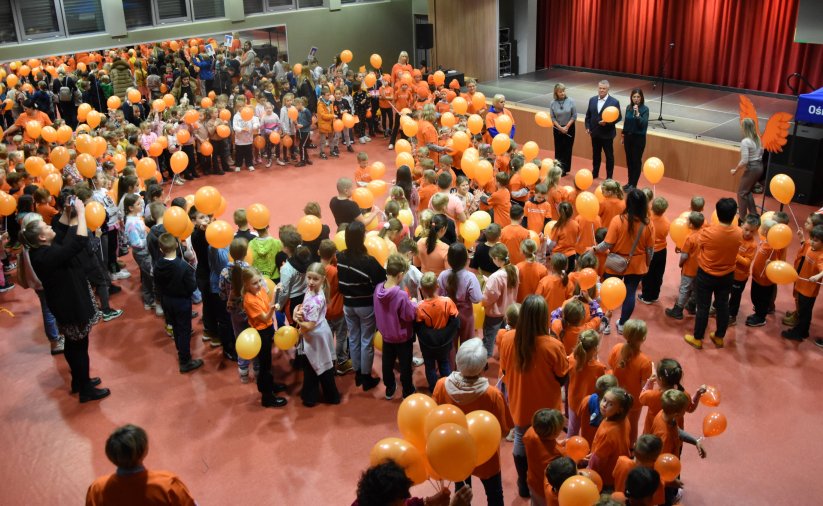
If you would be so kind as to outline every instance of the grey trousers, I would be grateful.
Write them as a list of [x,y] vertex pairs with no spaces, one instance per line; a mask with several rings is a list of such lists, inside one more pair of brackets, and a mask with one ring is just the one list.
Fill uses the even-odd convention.
[[737,192],[739,212],[740,219],[744,219],[747,214],[751,213],[758,214],[753,195],[752,190],[754,186],[759,180],[763,174],[763,166],[761,161],[757,160],[748,164],[740,181]]

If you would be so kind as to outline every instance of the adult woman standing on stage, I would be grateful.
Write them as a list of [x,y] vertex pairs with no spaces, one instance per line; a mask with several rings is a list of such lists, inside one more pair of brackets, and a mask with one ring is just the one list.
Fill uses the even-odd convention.
[[72,393],[79,392],[80,403],[104,398],[110,394],[109,388],[95,388],[100,382],[100,378],[90,378],[88,346],[91,327],[98,322],[101,314],[96,307],[80,256],[84,254],[88,238],[84,204],[81,200],[67,197],[73,199],[73,205],[67,202],[55,230],[41,220],[30,221],[20,233],[20,240],[29,250],[29,256],[35,273],[42,283],[46,301],[56,320],[60,333],[65,336],[64,356],[70,368]]
[[739,184],[737,193],[738,197],[738,210],[740,218],[744,219],[748,213],[758,214],[752,191],[754,186],[763,174],[763,167],[762,160],[763,150],[753,119],[746,118],[741,121],[741,129],[744,136],[741,142],[741,159],[737,166],[729,172],[733,175],[742,168],[746,168]]
[[570,171],[573,147],[575,135],[575,124],[577,116],[577,112],[573,99],[567,97],[565,84],[557,83],[554,87],[554,99],[550,105],[550,113],[553,126],[553,132],[555,151],[555,158],[560,164],[564,176]]
[[645,148],[649,114],[649,109],[644,103],[643,91],[639,88],[631,90],[631,103],[627,106],[622,133],[622,141],[625,150],[628,170],[628,182],[624,189],[626,191],[637,186],[641,171],[642,158]]

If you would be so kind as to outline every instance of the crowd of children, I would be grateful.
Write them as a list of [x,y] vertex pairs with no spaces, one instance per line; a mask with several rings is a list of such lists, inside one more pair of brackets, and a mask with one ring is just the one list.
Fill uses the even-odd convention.
[[[47,138],[28,123],[37,117],[42,130],[71,128],[70,117],[51,120],[17,84],[21,108],[0,148],[0,188],[16,202],[8,218],[0,292],[14,288],[8,274],[15,270],[17,233],[27,214],[38,213],[48,224],[63,212],[70,197],[99,203],[106,213],[89,244],[88,281],[100,300],[103,320],[115,319],[123,312],[110,306],[108,297],[120,290],[113,282],[131,275],[120,258],[131,251],[145,309],[159,317],[177,347],[179,372],[188,374],[204,364],[191,354],[193,304],[202,304],[203,339],[236,364],[241,384],[255,378],[263,407],[284,407],[286,385],[276,382],[271,359],[275,332],[289,322],[301,335],[295,351],[286,353],[303,372],[302,403],[308,407],[342,402],[334,377],[355,371],[355,385],[369,391],[381,381],[371,371],[375,347],[381,346],[385,399],[396,397],[396,365],[403,398],[421,389],[460,401],[450,382],[481,378],[483,371],[461,366],[461,352],[466,345],[490,358],[499,356],[507,404],[500,408],[501,427],[512,427],[519,493],[536,504],[556,504],[556,495],[571,466],[563,444],[577,434],[591,443],[591,454],[582,462],[599,475],[606,489],[624,491],[633,476],[652,480],[653,504],[676,504],[680,480],[662,483],[651,468],[660,453],[680,454],[684,441],[706,456],[700,441],[684,431],[684,415],[694,410],[705,386],[689,398],[681,384],[683,368],[671,357],[655,362],[641,351],[648,332],[644,321],[631,318],[635,298],[648,305],[660,301],[668,247],[667,199],[648,190],[624,192],[617,181],[603,181],[599,214],[593,218],[577,213],[574,196],[588,189],[559,185],[566,168],[550,161],[530,160],[546,169],[536,183],[525,184],[521,175],[526,159],[515,141],[496,156],[490,146],[491,126],[467,136],[469,115],[481,111],[470,93],[461,94],[466,110],[451,112],[457,92],[442,80],[424,81],[403,55],[387,75],[356,73],[337,66],[321,78],[306,63],[293,85],[290,74],[275,82],[253,72],[226,93],[207,89],[203,79],[181,84],[190,63],[158,47],[150,51],[156,64],[160,54],[175,67],[173,85],[193,92],[167,101],[154,93],[133,102],[131,90],[123,90],[123,103],[84,130],[106,141],[88,172],[83,128],[61,143]],[[357,153],[352,178],[342,177],[330,205],[336,226],[307,241],[294,226],[250,228],[245,209],[234,210],[235,235],[230,247],[212,247],[206,229],[214,218],[183,197],[164,202],[162,183],[180,184],[195,177],[294,161],[300,167],[313,164],[308,151],[317,147],[320,159],[339,158],[341,142],[352,153],[355,141],[365,145],[382,127],[390,149],[409,154],[410,164],[400,166],[383,205],[362,205],[357,193],[379,180],[365,152]],[[762,326],[773,311],[777,286],[764,274],[769,261],[786,259],[786,247],[775,251],[765,238],[772,226],[789,223],[789,215],[780,211],[767,218],[751,214],[735,225],[736,204],[728,198],[718,201],[716,223],[703,217],[704,199],[695,196],[687,216],[689,234],[678,249],[681,283],[674,304],[664,314],[678,320],[696,313],[695,333],[685,340],[700,349],[710,310],[719,315],[712,341],[722,348],[727,324],[735,325],[749,276],[754,313],[745,319],[746,326]],[[784,318],[786,339],[801,341],[809,337],[812,310],[823,274],[823,214],[812,214],[797,233],[802,246],[793,264],[800,276],[794,286],[795,308]],[[580,277],[591,268],[600,278],[623,277],[630,292],[615,327],[626,341],[611,348],[605,363],[599,360],[600,335],[610,334],[612,313],[599,304],[599,284],[583,289]],[[470,176],[467,148],[453,149],[455,134],[468,137],[479,158],[495,168],[486,182]],[[190,218],[194,230],[183,240],[166,229],[163,217],[175,207]],[[238,356],[234,342],[251,327],[262,341],[258,357],[251,361]],[[464,225],[480,209],[489,218],[478,241],[467,240]],[[97,80],[110,64],[74,66],[76,82]],[[46,300],[40,298],[52,353],[62,353],[63,341],[51,324]],[[425,364],[426,388],[413,384],[413,367]],[[172,156],[180,150],[188,155],[184,170],[172,169]],[[500,473],[499,461],[495,473],[475,470],[486,486]],[[143,159],[154,159],[159,173],[141,170]],[[320,218],[320,205],[309,202],[304,213]],[[384,256],[370,250],[375,239],[386,248]],[[616,254],[627,264],[622,272],[611,261]],[[54,168],[47,175],[39,161],[47,160]],[[55,173],[61,183],[56,189],[47,181]],[[414,357],[416,340],[423,359]]]

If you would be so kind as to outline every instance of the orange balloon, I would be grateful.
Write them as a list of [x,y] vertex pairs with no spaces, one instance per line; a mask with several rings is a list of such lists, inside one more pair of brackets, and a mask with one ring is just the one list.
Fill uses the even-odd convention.
[[590,446],[587,440],[579,436],[573,436],[566,441],[566,452],[569,457],[578,462],[586,457],[590,451]]
[[575,175],[575,184],[579,190],[586,190],[590,187],[593,182],[593,175],[589,169],[579,169]]
[[412,153],[412,146],[407,140],[403,139],[398,139],[395,144],[395,151],[398,153]]
[[201,100],[201,108],[205,109],[213,106],[213,100],[209,97],[203,97]]
[[213,146],[210,142],[206,141],[200,145],[199,151],[201,155],[206,156],[211,156],[213,152]]
[[246,106],[241,109],[240,114],[241,118],[245,121],[251,121],[254,116],[254,110],[250,107]]
[[460,408],[451,404],[441,404],[428,413],[424,422],[424,435],[428,436],[433,430],[442,424],[447,423],[454,423],[464,428],[468,428],[468,424],[466,416]]
[[208,225],[206,229],[206,239],[209,245],[215,248],[220,249],[228,247],[233,239],[234,233],[232,226],[224,220],[215,220]]
[[599,211],[599,203],[597,197],[590,192],[584,191],[577,195],[575,202],[575,208],[577,212],[589,221],[593,221],[597,218]]
[[601,306],[608,310],[614,310],[622,305],[627,293],[626,287],[624,283],[621,279],[614,277],[604,280],[601,286]]
[[161,143],[156,141],[152,143],[151,143],[149,147],[148,152],[149,156],[153,157],[157,157],[161,155],[164,149]]
[[783,204],[789,204],[794,196],[795,190],[795,184],[792,178],[785,174],[778,174],[773,177],[769,183],[769,188],[771,193],[774,198]]
[[269,226],[270,220],[270,213],[268,209],[264,204],[256,203],[251,205],[246,209],[247,221],[252,227],[258,230],[262,230]]
[[370,88],[374,86],[376,82],[377,79],[374,73],[371,72],[366,75],[364,79],[366,86]]
[[536,183],[539,177],[539,168],[533,163],[529,162],[524,165],[519,172],[521,179],[524,184],[528,186],[532,185]]
[[494,121],[495,128],[501,133],[505,134],[508,136],[511,131],[513,124],[512,119],[508,115],[504,114],[499,114]]
[[499,156],[504,154],[510,149],[511,145],[511,141],[508,135],[504,133],[499,133],[493,138],[492,143],[492,148],[494,153]]
[[120,173],[124,169],[127,162],[125,155],[120,153],[116,153],[112,158],[113,164],[114,162],[116,172]]
[[106,214],[104,206],[95,200],[85,205],[85,214],[86,224],[89,230],[95,231],[105,222]]
[[660,479],[664,482],[672,482],[679,476],[681,469],[681,463],[678,457],[669,453],[664,453],[659,455],[654,465],[654,469],[659,473]]
[[499,421],[492,413],[483,410],[471,411],[466,416],[468,430],[474,441],[477,453],[477,465],[483,464],[493,457],[499,450],[502,431]]
[[589,479],[596,485],[598,492],[602,492],[603,484],[602,476],[598,473],[592,469],[581,469],[578,471],[578,475],[585,477]]
[[547,128],[552,126],[552,121],[548,113],[544,111],[540,111],[535,114],[535,121],[538,125],[542,127]]
[[368,182],[366,188],[376,197],[384,195],[388,190],[388,186],[386,182],[382,180],[379,179]]
[[31,120],[26,122],[25,129],[27,135],[32,138],[36,140],[40,136],[42,128],[41,122],[36,120]]
[[322,231],[322,222],[318,217],[311,215],[305,215],[299,219],[297,223],[297,229],[301,237],[305,241],[312,241],[318,238]]
[[474,109],[479,111],[486,107],[486,98],[484,94],[476,91],[471,98]]
[[384,438],[376,443],[372,448],[369,455],[370,466],[375,466],[389,460],[393,461],[403,468],[408,478],[412,483],[417,484],[423,483],[427,479],[428,475],[425,465],[425,460],[422,452],[411,443],[402,439],[396,438]]
[[365,188],[360,188],[354,189],[352,196],[352,200],[362,209],[368,209],[372,207],[374,203],[374,197],[372,193]]
[[370,64],[376,69],[378,69],[382,67],[382,57],[378,54],[372,54],[370,57]]
[[385,165],[381,162],[377,161],[369,167],[369,172],[372,179],[373,180],[381,179],[385,175],[386,169]]
[[348,113],[344,113],[342,116],[342,121],[345,127],[348,128],[353,128],[356,122],[354,116]]
[[188,155],[182,151],[178,151],[173,154],[170,158],[170,163],[173,174],[179,174],[187,168],[189,160]]
[[166,107],[172,107],[176,104],[176,100],[174,96],[170,94],[165,94],[162,98],[163,102],[165,103]]
[[136,167],[136,171],[139,178],[144,180],[152,177],[157,170],[157,166],[155,160],[148,157],[144,157],[137,162]]
[[680,217],[671,222],[669,231],[669,235],[675,243],[677,247],[682,249],[685,243],[686,238],[688,237],[690,233],[688,220]]
[[397,154],[395,162],[396,167],[400,167],[404,165],[411,168],[415,165],[413,156],[409,153],[405,152],[400,152],[402,153]]
[[274,131],[272,131],[269,135],[269,141],[273,144],[279,144],[281,139],[279,133]]
[[441,125],[444,127],[450,128],[454,126],[457,122],[457,120],[453,113],[449,112],[444,112],[440,118]]
[[385,266],[388,258],[389,252],[385,240],[377,236],[370,236],[365,239],[365,244],[368,254],[376,259],[380,265]]
[[224,138],[228,138],[231,134],[231,129],[226,125],[219,125],[216,127],[216,131],[219,137]]
[[416,136],[419,128],[417,121],[411,120],[406,121],[405,123],[401,121],[401,127],[405,136],[412,137]]
[[434,470],[445,479],[457,482],[465,479],[470,476],[477,460],[477,451],[475,442],[466,427],[455,423],[443,423],[432,430],[428,437],[426,447],[426,453],[428,461]]
[[219,113],[219,118],[224,121],[230,121],[231,119],[231,113],[229,110],[225,109],[221,109]]
[[707,415],[706,416],[703,421],[703,433],[705,437],[712,437],[720,435],[726,430],[727,424],[726,418],[722,413],[714,412]]
[[100,124],[102,120],[103,115],[93,110],[88,113],[86,119],[86,123],[93,129],[97,128]]
[[424,434],[424,426],[426,415],[434,409],[437,405],[433,399],[423,394],[416,393],[411,395],[403,400],[397,414],[397,421],[399,429],[404,438],[412,443],[418,448],[425,449],[426,439],[426,434]]
[[189,131],[185,129],[181,129],[176,132],[176,138],[179,144],[182,145],[187,143],[191,139],[191,135]]
[[152,102],[152,107],[154,111],[159,112],[163,112],[166,108],[167,107],[165,102],[161,99],[157,99]]
[[57,142],[60,144],[64,144],[70,140],[73,133],[72,128],[67,125],[61,125],[57,130]]
[[223,215],[227,207],[227,202],[223,196],[221,194],[220,201],[220,202],[217,209],[212,215],[214,218],[219,217]]
[[180,238],[186,230],[188,226],[189,220],[187,213],[184,209],[176,206],[172,206],[167,208],[163,216],[163,224],[167,231],[174,236]]
[[488,160],[483,159],[478,162],[474,172],[475,181],[481,186],[485,186],[488,182],[492,180],[493,174],[493,168],[491,164]]
[[69,160],[70,156],[68,151],[65,147],[61,146],[57,146],[52,149],[49,155],[49,161],[58,169],[63,169],[67,164]]
[[97,136],[92,139],[93,152],[93,156],[95,156],[95,158],[99,158],[103,156],[107,150],[108,144],[103,137]]
[[127,92],[127,98],[131,104],[136,104],[140,102],[142,98],[140,91],[134,88],[129,88]]
[[601,116],[602,120],[607,123],[611,123],[617,121],[619,117],[619,110],[614,106],[610,106],[602,110]]
[[18,84],[19,80],[19,78],[14,74],[9,74],[6,78],[6,83],[9,88],[13,88],[14,87]]
[[203,186],[196,191],[195,196],[195,207],[201,212],[208,215],[212,214],[219,208],[221,195],[217,189],[211,186]]
[[41,129],[40,135],[46,142],[51,143],[55,142],[57,139],[57,131],[51,126],[46,126]]
[[113,110],[119,109],[121,107],[122,103],[121,99],[117,95],[113,95],[107,99],[107,105],[108,109]]
[[700,402],[706,406],[715,407],[719,406],[720,402],[720,393],[716,387],[711,386],[707,386],[704,394],[700,398]]
[[253,142],[254,146],[259,150],[261,150],[265,147],[266,143],[266,138],[260,135],[256,135]]
[[27,65],[21,65],[17,71],[19,75],[24,77],[29,76],[31,72],[31,68]]
[[786,224],[778,223],[770,228],[767,234],[767,243],[773,248],[777,250],[785,248],[791,243],[793,234],[790,227]]
[[470,132],[474,135],[478,134],[481,132],[484,125],[483,118],[477,114],[473,114],[469,116],[467,122],[467,126]]
[[90,104],[82,103],[78,108],[77,112],[78,120],[85,122],[86,118],[89,112],[93,110]]
[[599,502],[600,494],[596,485],[592,480],[584,476],[576,475],[567,479],[562,485],[558,493],[559,504],[566,506],[590,506]]
[[75,161],[78,171],[86,178],[92,178],[96,175],[97,165],[95,159],[90,154],[82,153],[77,156]]
[[468,104],[463,97],[458,96],[451,102],[452,108],[455,114],[461,115],[465,115],[468,109]]
[[353,53],[349,50],[343,50],[340,54],[340,58],[342,62],[347,63],[351,62],[353,58]]
[[288,108],[287,112],[287,116],[293,121],[297,121],[298,115],[299,113],[297,109],[293,106],[292,106]]
[[333,122],[333,128],[335,132],[341,132],[344,130],[345,126],[342,120],[340,119],[334,119]]
[[441,86],[445,83],[445,79],[446,79],[445,75],[442,71],[438,70],[433,75],[433,80],[436,86]]
[[24,165],[27,172],[31,175],[35,177],[39,177],[42,173],[46,162],[44,159],[38,156],[31,156],[25,160]]
[[769,262],[766,267],[766,275],[769,280],[776,284],[790,284],[795,282],[798,278],[798,274],[792,265],[784,261],[777,260]]
[[461,131],[457,131],[452,135],[453,147],[456,151],[463,151],[470,147],[470,138],[466,133]]
[[652,184],[656,184],[662,180],[664,173],[664,164],[659,158],[651,157],[644,162],[643,169],[643,173],[647,180]]
[[596,285],[598,278],[597,272],[591,268],[585,268],[580,271],[577,279],[581,289],[586,290],[590,289]]
[[187,124],[192,125],[196,123],[200,118],[200,114],[197,110],[193,109],[189,109],[184,115],[184,120]]
[[43,185],[49,192],[52,196],[57,196],[62,188],[63,181],[61,176],[58,174],[49,174],[45,179]]
[[0,190],[0,216],[8,216],[14,213],[17,207],[17,200],[12,196],[5,192]]
[[533,160],[538,157],[539,151],[539,147],[537,143],[533,141],[528,141],[523,145],[522,150],[526,160],[529,161]]
[[281,139],[282,145],[286,148],[290,148],[293,144],[293,140],[291,136],[287,135]]

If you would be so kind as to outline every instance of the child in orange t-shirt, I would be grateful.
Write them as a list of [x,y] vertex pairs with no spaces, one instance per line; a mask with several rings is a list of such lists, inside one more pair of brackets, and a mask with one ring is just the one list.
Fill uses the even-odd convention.
[[572,294],[574,286],[569,280],[566,270],[568,262],[567,258],[561,253],[554,253],[549,260],[549,273],[540,280],[534,293],[542,296],[546,300],[550,313],[558,308],[562,307],[564,301],[570,298]]
[[543,183],[535,185],[535,192],[532,198],[527,201],[524,206],[524,213],[526,217],[526,228],[531,231],[540,234],[544,232],[545,225],[551,220],[551,215],[550,206],[548,202],[548,187]]
[[438,188],[436,184],[437,176],[436,171],[429,169],[423,171],[423,183],[418,191],[419,202],[418,207],[418,213],[428,209],[430,201],[433,195],[438,192]]
[[[807,238],[816,226],[823,225],[823,214],[815,213],[811,213],[804,222],[803,229],[798,228],[796,233],[800,242],[801,250],[807,245]],[[795,326],[797,323],[797,302],[796,291],[793,291],[793,295],[795,299],[795,309],[787,311],[781,322],[785,325],[791,327]],[[0,180],[2,180],[2,176],[0,174]],[[797,264],[797,258],[795,262]]]
[[271,351],[274,334],[273,313],[280,308],[276,303],[278,288],[272,295],[268,291],[267,286],[262,275],[254,267],[243,270],[243,306],[248,318],[249,325],[258,331],[261,341],[261,347],[258,355],[260,363],[260,369],[257,375],[257,386],[262,395],[262,407],[284,407],[287,403],[287,399],[274,394],[285,390],[285,385],[274,383],[271,367]]
[[591,446],[591,457],[588,463],[588,467],[598,472],[602,479],[604,487],[612,487],[614,483],[613,473],[617,461],[620,456],[629,456],[631,447],[630,434],[630,424],[627,418],[633,404],[633,398],[624,388],[614,387],[608,390],[600,401],[600,414],[603,418],[598,428]]
[[368,154],[362,151],[357,154],[358,167],[355,169],[354,180],[359,187],[365,187],[371,181],[371,177],[368,162]]
[[438,379],[446,377],[451,373],[450,356],[453,341],[459,326],[458,311],[454,302],[448,297],[437,295],[437,276],[432,272],[425,272],[420,281],[420,290],[425,298],[417,305],[416,314],[415,331],[418,338],[425,366],[425,373],[431,393],[433,392]]
[[681,268],[681,279],[678,297],[673,307],[665,310],[665,314],[670,317],[679,320],[683,320],[683,310],[692,299],[694,279],[697,275],[698,263],[697,253],[698,249],[698,233],[703,225],[704,219],[702,213],[691,212],[688,219],[689,223],[690,234],[685,240],[682,248],[679,249],[680,253],[679,265]]
[[[633,399],[638,399],[645,383],[652,373],[652,362],[641,350],[642,345],[646,338],[648,329],[645,321],[634,319],[626,320],[623,335],[627,343],[614,345],[609,355],[608,363],[622,388],[624,388],[632,395]],[[628,415],[630,426],[630,441],[633,442],[637,438],[639,418],[642,406],[636,401]]]
[[[782,260],[785,256],[785,248],[781,250],[775,250],[765,241],[761,241],[756,251],[752,264],[752,283],[750,291],[751,299],[754,306],[754,313],[748,316],[745,322],[746,326],[753,327],[765,326],[766,322],[766,317],[777,287],[766,275],[766,267],[771,261]],[[770,229],[778,223],[769,219],[762,221],[759,233],[763,237],[767,237]]]
[[[789,330],[783,331],[781,335],[786,339],[801,341],[809,336],[809,330],[812,316],[812,312],[820,287],[818,283],[823,277],[823,225],[818,225],[812,229],[808,241],[798,253],[795,264],[799,277],[794,286],[797,300],[797,324]],[[823,347],[823,339],[817,338],[814,343],[819,347]]]
[[560,179],[562,176],[562,170],[558,165],[549,170],[546,180],[546,184],[548,188],[548,200],[550,207],[551,219],[556,220],[558,217],[558,207],[560,203],[566,201],[568,197],[565,191],[565,189],[560,186]]
[[563,415],[557,409],[540,409],[534,413],[531,427],[523,434],[523,444],[525,449],[528,466],[527,481],[528,489],[534,504],[544,504],[545,500],[543,487],[546,467],[552,459],[565,455],[565,449],[558,444],[557,439],[563,430],[564,422]]
[[577,223],[579,230],[579,238],[576,245],[576,250],[579,256],[597,244],[595,236],[596,230],[601,229],[601,221],[599,216],[596,216],[592,221],[579,214],[574,218]]
[[564,254],[568,259],[567,272],[573,271],[577,257],[577,244],[580,233],[578,222],[572,219],[573,209],[572,205],[567,202],[561,202],[557,208],[557,220],[550,232],[550,239],[547,248],[548,252],[555,252]]
[[597,430],[603,419],[600,409],[600,401],[609,389],[618,386],[617,378],[611,374],[604,374],[597,379],[594,392],[584,398],[576,409],[576,413],[580,424],[580,428],[579,435],[585,439],[591,444],[593,441]]
[[[614,479],[614,490],[617,492],[624,492],[626,488],[626,484],[629,473],[637,467],[644,467],[649,469],[653,469],[658,457],[661,454],[662,442],[659,437],[649,433],[640,436],[634,446],[634,458],[627,456],[623,456],[619,457],[614,469],[613,475]],[[652,504],[661,505],[665,503],[665,493],[663,483],[661,482],[654,494]]]
[[[561,310],[556,310],[551,313],[551,321],[550,330],[563,344],[567,355],[571,355],[578,344],[578,339],[582,332],[599,328],[601,321],[601,317],[588,318],[589,314],[588,308],[579,298],[574,298],[564,303]],[[599,374],[594,378],[599,377]]]
[[572,458],[563,456],[564,457],[557,457],[550,461],[545,471],[544,490],[545,502],[546,506],[559,506],[558,494],[561,487],[566,480],[578,474],[576,464]]
[[[698,454],[701,458],[705,458],[706,454],[701,442],[702,438],[696,438],[679,427],[678,420],[682,419],[691,402],[688,396],[682,391],[674,389],[664,391],[661,397],[661,410],[654,418],[651,433],[660,438],[661,442],[661,453],[669,453],[681,458],[683,441],[696,446]],[[666,495],[673,497],[680,486],[679,479],[666,484]]]
[[47,224],[51,224],[52,220],[59,212],[51,205],[52,200],[52,196],[46,188],[38,188],[34,193],[33,198],[36,205],[35,211],[43,217],[43,221]]
[[591,392],[595,391],[597,379],[606,373],[606,365],[599,361],[598,356],[600,337],[596,330],[588,329],[580,333],[573,351],[569,358],[569,380],[567,386],[566,404],[569,423],[567,435],[573,436],[578,434],[580,427],[580,421],[577,415],[577,409],[585,397]]
[[743,292],[750,276],[752,264],[758,245],[757,232],[760,226],[760,217],[755,214],[749,214],[744,219],[741,226],[742,236],[743,240],[739,248],[736,260],[734,275],[734,280],[730,291],[729,306],[729,326],[736,325],[737,317]]
[[522,303],[526,296],[535,293],[539,280],[548,274],[547,268],[541,263],[537,262],[536,254],[538,247],[536,243],[531,239],[526,239],[520,245],[520,250],[526,259],[516,264],[518,271],[519,278],[518,291],[516,299],[518,303]]
[[624,196],[621,185],[617,181],[611,180],[605,180],[601,187],[604,198],[599,207],[599,215],[602,226],[608,228],[613,218],[621,214],[625,208]]
[[659,297],[665,271],[667,255],[667,238],[671,224],[664,214],[668,208],[668,201],[662,197],[656,197],[651,202],[651,213],[650,224],[654,230],[654,252],[647,272],[642,279],[642,293],[637,297],[642,303],[651,304],[657,301]]
[[510,215],[511,207],[511,196],[508,188],[509,178],[505,172],[500,172],[495,176],[496,190],[489,196],[484,195],[480,197],[480,208],[483,210],[490,210],[493,216],[493,221],[502,227],[509,225],[513,221]]
[[[656,373],[649,377],[639,397],[640,406],[646,406],[647,410],[644,424],[643,433],[651,433],[653,419],[661,409],[660,399],[663,392],[670,389],[685,391],[681,384],[683,372],[680,364],[674,359],[665,358],[657,366]],[[688,411],[689,413],[694,412],[698,405],[699,400],[706,391],[706,386],[702,385],[695,393]],[[678,421],[680,427],[684,428],[684,419]]]

